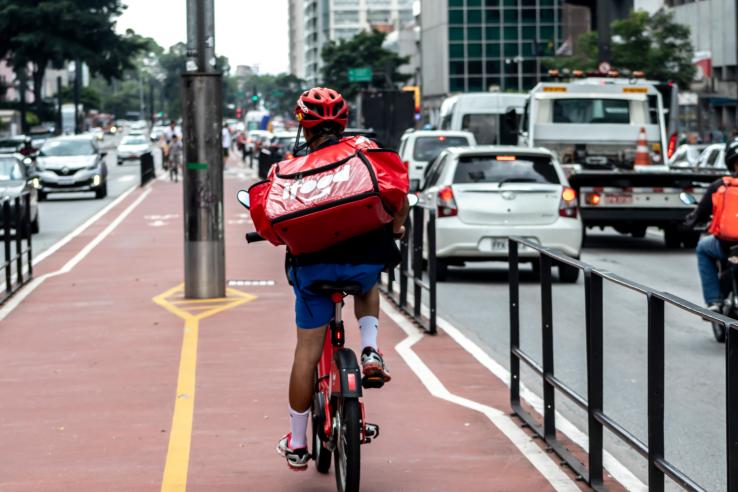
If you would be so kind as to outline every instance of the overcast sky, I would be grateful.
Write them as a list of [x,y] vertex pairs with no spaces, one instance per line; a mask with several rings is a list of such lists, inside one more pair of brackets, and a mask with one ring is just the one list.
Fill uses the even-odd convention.
[[[216,30],[216,54],[227,56],[232,67],[239,65],[258,65],[260,73],[278,73],[288,71],[288,0],[215,0]],[[186,0],[123,0],[128,7],[124,14],[118,19],[117,28],[120,33],[130,28],[142,35],[153,38],[166,49],[179,41],[186,42]]]

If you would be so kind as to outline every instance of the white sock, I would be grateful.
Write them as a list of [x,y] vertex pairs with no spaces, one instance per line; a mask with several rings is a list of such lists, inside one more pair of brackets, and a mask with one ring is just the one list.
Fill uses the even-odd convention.
[[297,412],[290,407],[289,406],[289,411],[291,423],[291,438],[288,444],[293,450],[306,447],[307,435],[308,418],[310,414],[310,409],[309,409],[302,413]]
[[364,316],[358,320],[361,334],[362,352],[365,347],[371,347],[377,351],[378,318],[373,316]]

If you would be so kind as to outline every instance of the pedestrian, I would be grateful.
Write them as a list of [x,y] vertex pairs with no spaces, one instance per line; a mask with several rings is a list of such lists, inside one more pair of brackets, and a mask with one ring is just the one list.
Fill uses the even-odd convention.
[[170,180],[174,182],[178,182],[179,169],[180,169],[182,163],[183,151],[182,143],[176,134],[173,134],[169,149],[169,170]]
[[245,131],[239,131],[237,138],[237,146],[240,151],[242,155],[242,162],[245,162],[247,154],[247,150],[246,139]]
[[229,130],[227,124],[224,124],[222,131],[222,141],[223,155],[226,160],[229,155],[229,150],[231,146],[231,135]]

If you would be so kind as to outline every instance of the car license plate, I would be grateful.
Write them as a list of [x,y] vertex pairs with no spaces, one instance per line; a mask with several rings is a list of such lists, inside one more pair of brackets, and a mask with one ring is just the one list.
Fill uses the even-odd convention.
[[478,245],[479,250],[483,252],[506,252],[508,249],[508,238],[482,238]]
[[75,182],[74,178],[59,178],[58,183],[60,185],[73,185]]
[[605,204],[610,205],[628,205],[632,204],[634,200],[632,194],[628,193],[609,193],[605,195]]

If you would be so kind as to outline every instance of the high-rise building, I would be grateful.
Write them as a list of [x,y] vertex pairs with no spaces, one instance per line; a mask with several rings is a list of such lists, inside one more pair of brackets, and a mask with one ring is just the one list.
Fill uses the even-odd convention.
[[305,48],[304,50],[305,34],[304,0],[289,0],[288,10],[289,34],[289,67],[290,73],[300,78],[305,78]]
[[450,93],[496,90],[511,90],[522,91],[530,89],[541,79],[542,71],[540,57],[553,56],[562,45],[564,34],[562,26],[562,0],[422,0],[420,17],[421,33],[421,61],[423,96],[425,100],[441,99]]
[[[297,22],[299,4],[302,4],[302,18],[303,34],[302,41],[304,68],[304,78],[311,84],[317,84],[320,80],[320,70],[322,66],[320,52],[325,42],[349,39],[365,29],[376,28],[389,33],[408,22],[413,21],[412,0],[290,0],[290,26]],[[290,43],[292,61],[292,50],[299,51],[300,45]],[[295,60],[299,59],[296,53]]]

